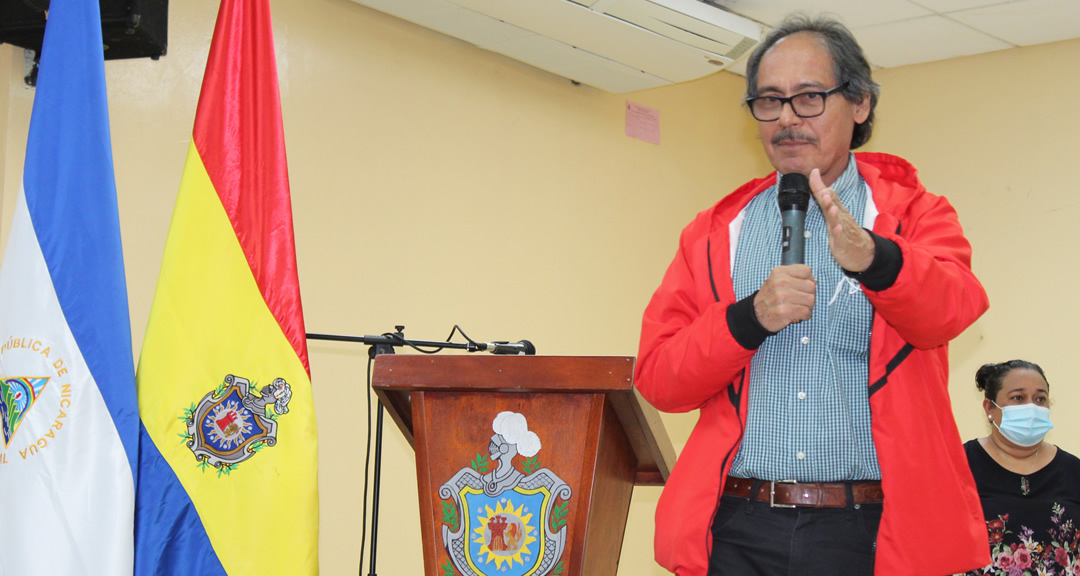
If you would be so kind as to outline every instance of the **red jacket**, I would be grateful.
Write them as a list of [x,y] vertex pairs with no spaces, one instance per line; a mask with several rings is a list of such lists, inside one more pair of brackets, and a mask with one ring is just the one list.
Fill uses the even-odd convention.
[[[877,292],[863,288],[875,311],[870,346],[869,382],[872,431],[886,496],[876,547],[876,575],[943,576],[986,566],[990,561],[988,538],[980,504],[952,413],[948,387],[947,343],[974,322],[989,307],[986,293],[970,269],[971,250],[951,205],[943,198],[928,193],[918,180],[915,169],[903,159],[883,154],[858,153],[857,168],[872,192],[872,203],[877,212],[872,232],[898,244],[903,264],[893,286]],[[644,314],[636,382],[640,391],[658,409],[675,413],[700,409],[699,419],[661,495],[656,512],[655,552],[658,563],[680,576],[705,576],[711,547],[711,526],[721,488],[742,438],[748,405],[747,376],[753,351],[743,347],[734,339],[727,323],[727,308],[735,302],[731,276],[731,226],[752,198],[775,182],[775,175],[750,182],[701,213],[683,230],[677,254]]]

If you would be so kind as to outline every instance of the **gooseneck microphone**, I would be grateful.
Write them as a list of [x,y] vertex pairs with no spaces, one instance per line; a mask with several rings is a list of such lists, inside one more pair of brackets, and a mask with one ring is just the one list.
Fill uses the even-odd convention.
[[804,174],[793,173],[781,175],[778,187],[778,202],[781,213],[782,229],[782,242],[781,265],[803,264],[805,240],[804,235],[805,219],[811,195],[808,178]]

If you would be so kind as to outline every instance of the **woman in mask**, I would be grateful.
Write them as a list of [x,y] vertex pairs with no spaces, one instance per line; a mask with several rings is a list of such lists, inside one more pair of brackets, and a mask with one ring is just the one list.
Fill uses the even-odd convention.
[[997,364],[985,364],[976,373],[977,388],[984,393],[983,408],[990,426],[990,435],[965,443],[965,449],[986,518],[993,563],[986,568],[968,574],[1080,574],[1080,555],[1076,546],[1080,532],[1080,459],[1045,441],[1044,437],[1053,427],[1050,417],[1049,386],[1042,369],[1037,365],[1020,359]]

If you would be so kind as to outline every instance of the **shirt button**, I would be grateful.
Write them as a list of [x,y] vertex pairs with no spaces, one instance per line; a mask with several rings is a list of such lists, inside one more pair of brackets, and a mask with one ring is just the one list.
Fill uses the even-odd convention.
[[812,237],[812,232],[808,230],[805,230],[804,233],[804,238],[808,239]]
[[799,392],[797,395],[797,396],[799,400],[803,400],[806,399],[806,395],[807,396],[805,392]]
[[801,343],[805,345],[805,344],[809,344],[810,340],[811,339],[807,336],[803,336],[800,340]]
[[797,458],[800,460],[806,459],[805,458],[805,453],[801,451],[800,450],[797,454]]

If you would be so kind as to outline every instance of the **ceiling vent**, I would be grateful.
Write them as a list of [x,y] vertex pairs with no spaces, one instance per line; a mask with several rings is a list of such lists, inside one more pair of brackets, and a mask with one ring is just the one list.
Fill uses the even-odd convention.
[[662,86],[701,78],[724,68],[738,60],[759,43],[763,29],[758,23],[697,0],[352,0],[359,3],[564,77],[614,93],[620,93]]

